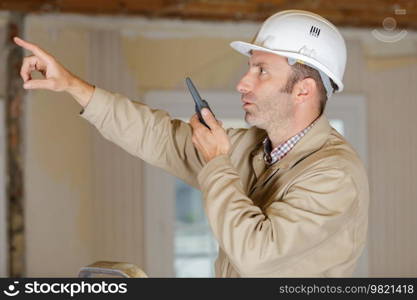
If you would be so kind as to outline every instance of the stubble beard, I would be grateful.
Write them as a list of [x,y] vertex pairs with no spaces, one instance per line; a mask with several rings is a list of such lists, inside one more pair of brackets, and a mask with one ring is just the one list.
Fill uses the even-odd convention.
[[[286,98],[288,95],[287,93],[283,93],[281,100],[275,101],[266,101],[267,105],[261,109],[257,105],[257,100],[254,105],[251,109],[245,111],[245,120],[247,124],[263,129],[267,131],[271,131],[282,130],[288,128],[293,118],[294,113],[294,109],[293,104],[290,99]],[[279,101],[285,101],[285,103],[279,103]]]

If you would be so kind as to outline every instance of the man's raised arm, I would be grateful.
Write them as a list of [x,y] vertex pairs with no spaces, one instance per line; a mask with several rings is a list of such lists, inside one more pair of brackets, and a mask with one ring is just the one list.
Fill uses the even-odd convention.
[[[32,52],[33,55],[26,57],[21,68],[21,76],[24,82],[24,89],[44,89],[59,92],[64,91],[72,95],[83,108],[81,116],[95,126],[104,137],[116,144],[131,154],[180,178],[193,186],[198,187],[197,176],[204,163],[203,159],[192,143],[192,129],[190,124],[177,120],[172,120],[166,111],[152,109],[142,103],[134,102],[121,95],[105,91],[86,82],[74,75],[64,67],[51,55],[36,45],[15,37],[14,41],[20,46]],[[43,75],[43,79],[32,79],[31,73],[37,71]]]

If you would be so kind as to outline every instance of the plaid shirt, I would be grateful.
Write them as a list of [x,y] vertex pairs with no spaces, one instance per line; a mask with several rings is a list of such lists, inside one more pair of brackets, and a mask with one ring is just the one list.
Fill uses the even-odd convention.
[[313,126],[316,123],[314,122],[294,136],[289,139],[276,147],[276,148],[272,150],[272,146],[269,137],[266,137],[263,142],[264,148],[264,159],[267,165],[271,165],[277,162],[283,158],[296,144]]

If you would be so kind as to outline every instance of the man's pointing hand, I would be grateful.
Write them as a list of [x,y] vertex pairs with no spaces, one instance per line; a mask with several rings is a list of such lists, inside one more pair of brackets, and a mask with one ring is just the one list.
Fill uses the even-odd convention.
[[[33,55],[24,58],[20,73],[21,76],[24,82],[23,87],[26,89],[44,89],[58,92],[65,91],[69,93],[84,107],[87,105],[94,91],[94,87],[83,81],[75,76],[64,67],[50,54],[36,45],[19,38],[15,36],[14,42],[18,45],[27,50],[31,51]],[[32,79],[32,72],[37,71],[43,75],[44,79]]]

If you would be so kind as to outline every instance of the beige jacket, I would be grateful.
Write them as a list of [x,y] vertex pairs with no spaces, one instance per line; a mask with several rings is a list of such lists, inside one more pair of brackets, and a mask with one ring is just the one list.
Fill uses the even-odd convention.
[[355,152],[342,136],[333,129],[325,116],[320,117],[312,128],[282,160],[268,168],[264,165],[262,142],[266,135],[265,131],[256,128],[227,130],[232,146],[230,155],[218,156],[206,164],[191,142],[192,130],[188,123],[173,119],[164,111],[154,110],[143,104],[132,102],[125,97],[96,88],[92,99],[81,115],[95,126],[102,135],[127,151],[153,165],[160,167],[202,191],[204,196],[205,208],[211,228],[220,246],[219,254],[215,267],[217,277],[334,277],[351,276],[357,260],[365,245],[367,229],[369,196],[367,177],[362,163]]

